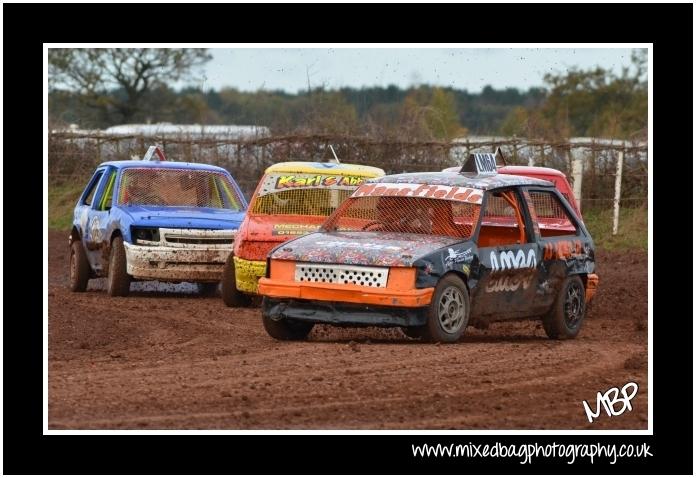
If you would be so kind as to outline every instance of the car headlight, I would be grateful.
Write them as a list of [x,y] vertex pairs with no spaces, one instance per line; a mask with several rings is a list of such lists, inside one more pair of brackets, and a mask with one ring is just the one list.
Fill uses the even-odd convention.
[[132,237],[135,244],[150,245],[154,244],[158,244],[160,240],[160,233],[158,228],[152,228],[132,227]]

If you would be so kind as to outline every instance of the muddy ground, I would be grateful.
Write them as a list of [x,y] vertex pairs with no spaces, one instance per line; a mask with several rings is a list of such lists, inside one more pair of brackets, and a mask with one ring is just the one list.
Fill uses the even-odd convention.
[[[109,298],[101,280],[91,280],[88,293],[69,292],[67,232],[49,231],[49,429],[549,429],[647,429],[647,253],[598,253],[600,288],[578,339],[567,341],[549,341],[538,322],[494,323],[487,331],[470,328],[460,343],[450,345],[426,344],[410,339],[396,329],[315,327],[307,342],[285,343],[272,340],[263,329],[258,308],[227,309],[220,298],[200,298],[189,285],[135,284],[128,298]],[[594,402],[597,393],[632,381],[641,387],[632,402],[633,409],[613,418],[604,413],[590,425],[581,401]]]

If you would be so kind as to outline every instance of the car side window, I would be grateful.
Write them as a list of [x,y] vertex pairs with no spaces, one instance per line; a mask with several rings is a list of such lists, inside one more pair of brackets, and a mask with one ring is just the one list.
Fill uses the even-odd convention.
[[87,194],[86,192],[85,198],[82,203],[84,205],[91,206],[101,178],[103,174],[103,170],[96,172],[93,177],[88,187]]
[[529,194],[533,208],[535,219],[539,227],[539,234],[543,238],[568,235],[573,236],[577,235],[577,228],[569,213],[553,191],[530,191]]
[[527,237],[522,204],[518,195],[513,189],[503,191],[486,192],[485,204],[477,243],[481,247],[492,247],[515,244],[523,244],[527,242]]

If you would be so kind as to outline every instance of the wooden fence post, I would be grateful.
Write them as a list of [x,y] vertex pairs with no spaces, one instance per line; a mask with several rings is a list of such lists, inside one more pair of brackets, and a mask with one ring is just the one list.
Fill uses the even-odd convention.
[[621,185],[622,171],[623,162],[624,158],[624,151],[623,149],[619,151],[618,156],[616,169],[615,184],[614,206],[613,217],[613,222],[612,235],[616,235],[618,232],[619,215],[620,207]]
[[583,158],[581,154],[579,157],[573,158],[570,147],[568,150],[568,155],[571,160],[571,164],[573,181],[573,193],[579,208],[582,210],[581,204],[582,198],[582,190],[583,168]]
[[96,163],[97,165],[101,163],[102,162],[101,157],[102,157],[101,152],[101,144],[100,138],[97,138],[95,143],[96,145]]

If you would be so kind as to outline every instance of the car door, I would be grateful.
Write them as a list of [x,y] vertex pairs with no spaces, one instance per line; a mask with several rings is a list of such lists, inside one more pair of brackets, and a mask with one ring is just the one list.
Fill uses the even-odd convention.
[[472,315],[484,316],[493,315],[497,318],[510,318],[528,315],[528,309],[534,301],[535,288],[538,283],[538,267],[540,256],[539,246],[534,239],[529,216],[522,197],[516,187],[489,191],[485,193],[479,229],[476,239],[479,260],[478,273],[478,284],[473,293],[472,308]]
[[109,231],[110,223],[109,218],[115,185],[117,170],[112,167],[104,169],[92,201],[88,204],[87,224],[84,230],[85,243],[88,260],[93,269],[98,273],[104,271],[108,260]]
[[86,232],[88,228],[89,216],[93,201],[106,168],[97,169],[88,183],[79,199],[74,212],[74,222],[78,225],[81,237],[85,243],[86,239]]
[[541,251],[539,269],[539,291],[535,300],[538,310],[548,310],[556,297],[563,281],[570,275],[591,272],[585,269],[589,263],[589,257],[590,245],[589,240],[577,215],[568,207],[568,203],[562,199],[559,191],[554,188],[528,188],[524,193],[529,205],[530,216],[534,224],[534,232]]

